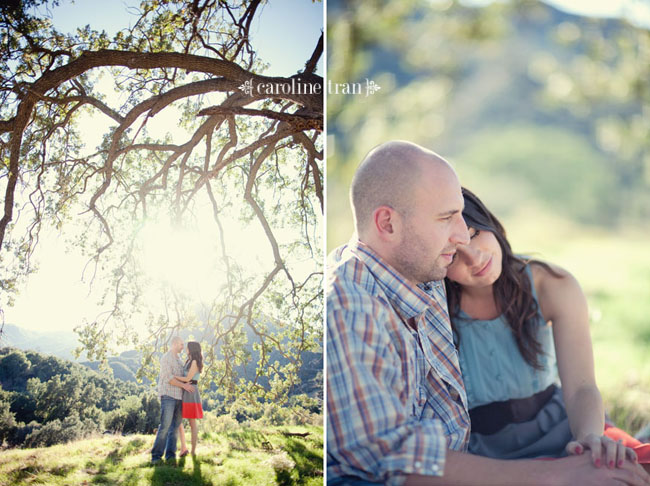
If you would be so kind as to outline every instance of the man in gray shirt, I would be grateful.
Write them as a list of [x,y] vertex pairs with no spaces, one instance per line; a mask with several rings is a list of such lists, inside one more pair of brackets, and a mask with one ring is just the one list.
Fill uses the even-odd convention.
[[157,433],[152,450],[152,464],[160,463],[164,454],[166,460],[175,459],[177,436],[177,431],[182,419],[182,389],[192,393],[194,389],[192,385],[178,381],[175,376],[183,376],[183,365],[178,354],[183,350],[184,344],[182,338],[177,336],[171,339],[171,348],[160,360],[160,371],[158,381],[158,391],[161,401],[161,418]]

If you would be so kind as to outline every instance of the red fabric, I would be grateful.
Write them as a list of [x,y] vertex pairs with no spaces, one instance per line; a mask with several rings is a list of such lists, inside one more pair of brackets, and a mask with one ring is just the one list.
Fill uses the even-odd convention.
[[604,435],[616,441],[621,440],[625,446],[634,450],[638,457],[639,463],[644,464],[650,464],[650,443],[642,443],[622,430],[609,424],[605,424],[605,428]]
[[203,418],[203,412],[201,403],[190,403],[184,402],[182,405],[182,418],[190,418],[194,419],[199,418]]

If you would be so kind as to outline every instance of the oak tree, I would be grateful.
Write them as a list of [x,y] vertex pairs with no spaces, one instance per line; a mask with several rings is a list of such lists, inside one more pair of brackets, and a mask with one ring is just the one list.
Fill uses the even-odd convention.
[[[313,54],[284,77],[263,75],[265,66],[251,44],[251,25],[265,5],[262,0],[145,0],[137,10],[135,23],[111,36],[87,26],[70,35],[56,30],[47,16],[47,0],[23,0],[0,7],[0,189],[4,195],[0,224],[0,304],[9,305],[29,271],[44,227],[84,229],[67,232],[89,260],[83,278],[104,290],[100,303],[106,311],[77,329],[89,359],[104,358],[114,343],[139,346],[145,355],[143,373],[154,371],[154,352],[163,348],[170,335],[186,327],[200,329],[209,372],[225,392],[247,392],[275,399],[283,396],[294,384],[304,351],[317,350],[322,336],[322,298],[321,239],[318,229],[323,210],[322,142],[323,114],[322,78],[316,72],[323,48],[323,34],[315,31]],[[199,313],[196,299],[170,285],[157,287],[163,306],[157,312],[147,308],[144,296],[153,283],[142,270],[141,233],[149,220],[167,219],[173,227],[210,227],[223,276],[207,290],[212,297]],[[255,270],[229,256],[237,240],[222,218],[238,216],[242,225],[255,224],[261,228],[271,265]],[[131,329],[135,314],[145,313],[150,330],[144,338]],[[257,359],[254,375],[245,380],[236,374],[253,358]],[[161,118],[175,124],[162,134],[154,123]],[[97,146],[87,143],[88,133],[100,131],[102,138]],[[183,247],[170,260],[195,252],[197,248]],[[247,349],[247,341],[254,341],[255,357]],[[199,208],[210,207],[209,218]],[[206,266],[213,255],[205,255]]]

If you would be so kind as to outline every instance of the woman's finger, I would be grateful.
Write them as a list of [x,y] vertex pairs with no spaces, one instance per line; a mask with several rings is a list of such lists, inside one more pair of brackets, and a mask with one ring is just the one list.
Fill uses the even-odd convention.
[[624,445],[622,440],[618,440],[617,445],[617,467],[622,467],[626,458],[626,455],[627,447]]
[[608,468],[612,469],[616,466],[618,447],[618,443],[610,439],[603,436],[601,442],[603,443],[605,450],[605,457],[606,463]]
[[586,447],[590,449],[591,453],[592,462],[596,467],[600,467],[602,464],[601,458],[605,450],[602,445],[601,438],[597,436],[589,434],[585,439],[583,443]]
[[584,446],[578,441],[573,440],[575,441],[570,441],[565,448],[568,455],[581,455],[584,451]]

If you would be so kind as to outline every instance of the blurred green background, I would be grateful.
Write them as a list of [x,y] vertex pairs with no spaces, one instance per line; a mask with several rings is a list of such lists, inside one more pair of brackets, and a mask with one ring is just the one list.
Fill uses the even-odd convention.
[[[480,8],[445,0],[362,1],[328,0],[328,77],[330,84],[327,117],[327,251],[349,240],[352,228],[348,197],[349,182],[358,163],[373,146],[391,139],[407,139],[438,152],[454,165],[463,184],[477,193],[504,223],[514,250],[563,265],[579,279],[589,300],[597,376],[609,412],[619,425],[634,433],[650,421],[650,31],[621,19],[600,19],[570,14],[541,2],[528,0],[490,3]],[[334,94],[332,84],[357,83],[363,88],[359,94]],[[371,80],[382,88],[366,96],[365,87]]]

